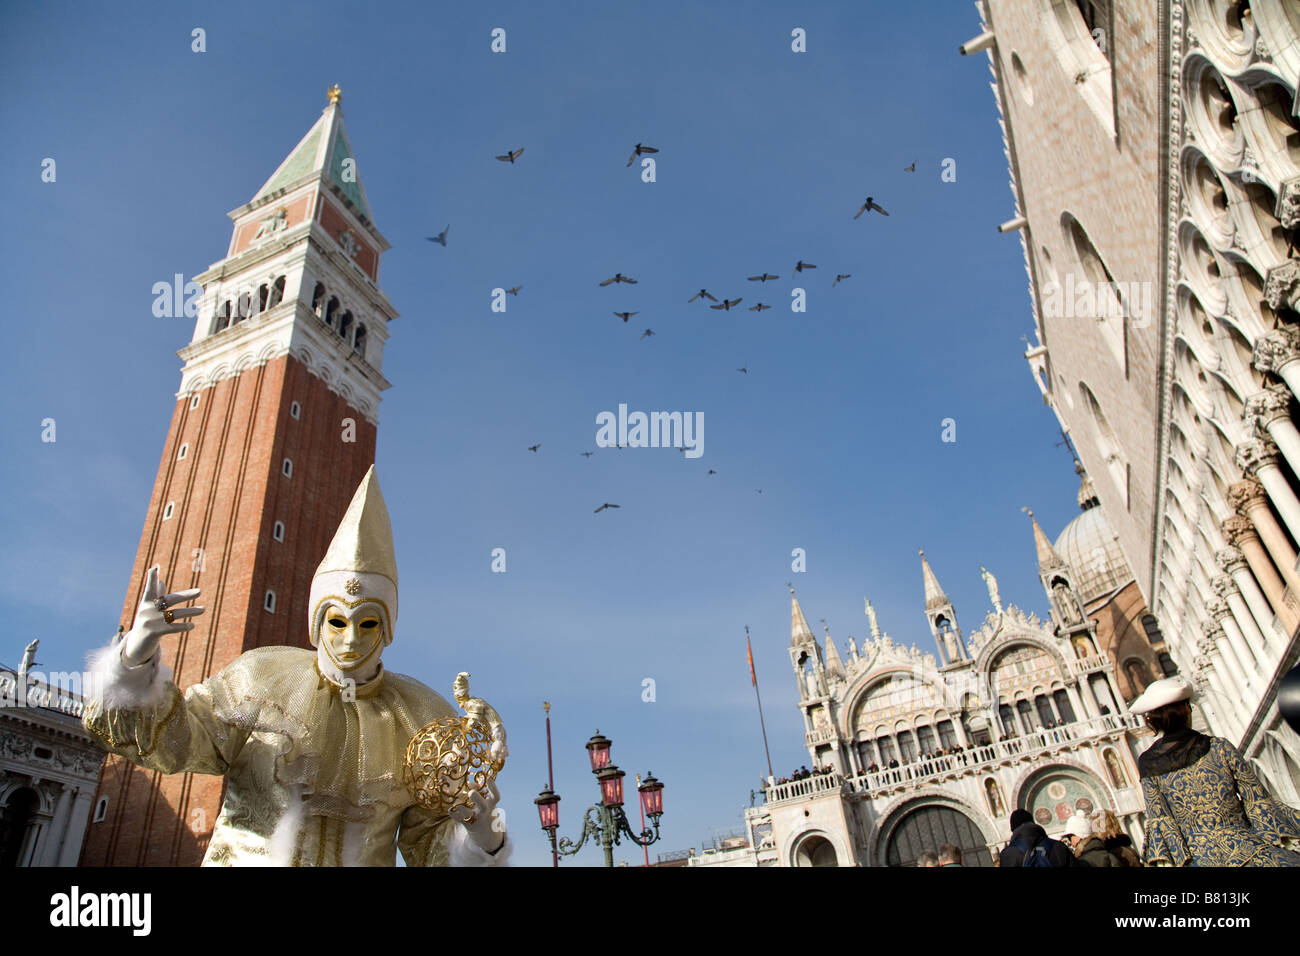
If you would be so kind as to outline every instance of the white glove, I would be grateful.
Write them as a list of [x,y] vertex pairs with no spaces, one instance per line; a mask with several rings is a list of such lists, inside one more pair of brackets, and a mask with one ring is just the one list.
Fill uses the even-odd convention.
[[[149,662],[155,655],[162,637],[167,634],[180,633],[193,629],[195,624],[181,620],[204,613],[204,607],[174,607],[179,604],[195,599],[201,592],[196,588],[168,594],[159,576],[159,567],[155,566],[149,569],[142,599],[138,607],[131,629],[124,634],[119,644],[122,663],[130,668]],[[158,608],[159,598],[165,603],[166,609]],[[164,614],[170,614],[172,622],[167,621]]]

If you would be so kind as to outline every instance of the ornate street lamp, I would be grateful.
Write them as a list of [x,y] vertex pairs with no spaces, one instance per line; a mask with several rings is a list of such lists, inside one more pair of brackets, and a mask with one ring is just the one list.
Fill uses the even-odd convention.
[[[601,803],[587,808],[582,833],[577,843],[567,838],[556,840],[559,796],[548,786],[536,799],[541,825],[551,842],[554,855],[575,855],[590,837],[599,841],[604,851],[606,867],[614,867],[613,846],[621,844],[621,837],[625,836],[638,846],[647,847],[660,839],[659,820],[663,813],[662,783],[649,774],[643,781],[638,778],[638,791],[643,819],[641,833],[637,833],[632,829],[623,809],[623,780],[626,774],[611,762],[610,753],[612,741],[597,732],[586,745],[593,774],[597,777],[601,795]],[[644,822],[646,816],[650,817],[653,830],[646,828]]]

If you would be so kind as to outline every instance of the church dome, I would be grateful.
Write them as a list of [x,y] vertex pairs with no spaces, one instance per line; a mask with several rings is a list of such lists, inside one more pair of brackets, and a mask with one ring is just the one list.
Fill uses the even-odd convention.
[[1086,606],[1114,591],[1134,578],[1121,549],[1117,536],[1100,507],[1093,505],[1084,511],[1064,528],[1055,543],[1055,552],[1074,570],[1076,591]]

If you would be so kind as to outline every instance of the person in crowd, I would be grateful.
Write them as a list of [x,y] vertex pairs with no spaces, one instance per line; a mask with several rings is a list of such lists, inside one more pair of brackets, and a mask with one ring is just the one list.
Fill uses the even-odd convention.
[[1123,865],[1114,855],[1107,851],[1103,842],[1094,833],[1091,821],[1083,811],[1077,809],[1067,823],[1065,831],[1066,840],[1080,864],[1092,867],[1119,867]]
[[1193,686],[1183,677],[1172,677],[1153,682],[1130,706],[1131,712],[1144,715],[1148,726],[1162,735],[1139,757],[1138,766],[1146,812],[1144,861],[1179,866],[1300,866],[1300,853],[1284,849],[1283,840],[1300,837],[1300,813],[1271,797],[1239,750],[1227,740],[1199,733],[1191,728]]
[[1132,867],[1143,867],[1141,859],[1134,848],[1132,840],[1122,829],[1115,814],[1109,808],[1099,812],[1094,822],[1094,829],[1108,851],[1112,853],[1123,866]]
[[943,867],[953,866],[958,867],[963,867],[961,850],[955,844],[945,844],[940,847],[938,855],[938,866]]
[[1034,822],[1029,812],[1018,808],[1010,815],[1011,842],[999,853],[999,867],[1038,866],[1067,867],[1078,865],[1075,857],[1066,846],[1059,841],[1048,837],[1043,827]]
[[922,851],[918,854],[917,861],[917,867],[938,867],[940,864],[938,855],[932,850],[927,849]]

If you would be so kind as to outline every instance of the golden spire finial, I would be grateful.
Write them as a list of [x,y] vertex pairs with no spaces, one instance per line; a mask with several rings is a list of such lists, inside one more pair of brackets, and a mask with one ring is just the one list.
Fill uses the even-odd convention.
[[327,91],[328,101],[329,105],[337,105],[341,100],[342,93],[341,89],[337,83],[334,83]]

